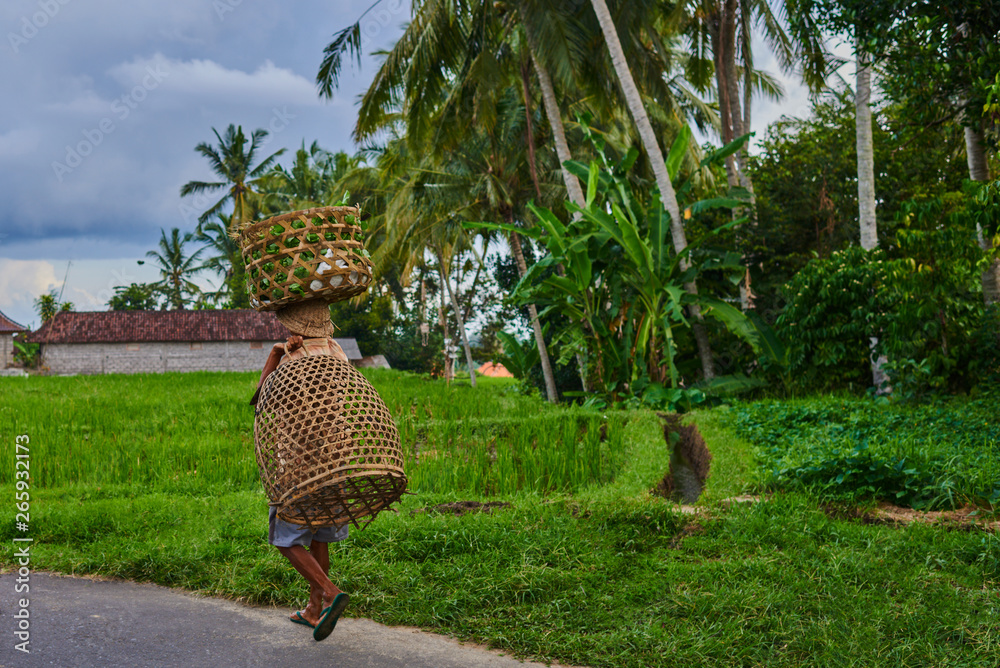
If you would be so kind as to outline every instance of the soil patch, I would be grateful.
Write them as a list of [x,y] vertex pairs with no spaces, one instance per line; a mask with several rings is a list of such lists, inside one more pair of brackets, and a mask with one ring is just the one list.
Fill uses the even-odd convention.
[[712,456],[696,425],[682,425],[680,415],[661,413],[657,415],[664,420],[664,437],[671,449],[670,468],[652,492],[657,495],[683,503],[694,503],[698,500],[710,472]]
[[496,509],[511,508],[512,504],[508,502],[490,502],[482,503],[474,501],[458,501],[460,502],[445,503],[412,511],[411,514],[415,514],[423,512],[431,512],[444,513],[456,515],[463,515],[468,513],[485,512],[490,513]]
[[877,524],[903,526],[918,522],[943,526],[961,530],[981,529],[1000,533],[1000,523],[995,514],[974,506],[968,506],[954,510],[940,511],[921,511],[894,505],[887,502],[882,502],[872,509],[866,509],[850,506],[828,504],[821,507],[828,516],[843,519],[855,519],[865,524]]
[[688,537],[705,533],[705,528],[697,522],[690,522],[684,526],[684,528],[674,536],[668,546],[668,549],[678,549],[682,547],[683,540]]

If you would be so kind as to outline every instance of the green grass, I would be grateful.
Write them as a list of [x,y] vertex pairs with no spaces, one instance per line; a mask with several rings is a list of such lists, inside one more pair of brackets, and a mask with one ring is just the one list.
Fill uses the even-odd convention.
[[[30,434],[32,486],[40,489],[73,485],[141,485],[148,490],[256,489],[259,482],[253,442],[253,410],[247,401],[257,382],[254,374],[208,373],[3,379],[4,404],[0,407],[0,429],[5,433]],[[460,382],[447,385],[414,375],[382,370],[365,370],[398,422],[411,491],[465,491],[484,494],[509,493],[524,489],[542,492],[579,490],[588,484],[608,483],[622,466],[621,415],[552,407],[519,393],[515,384],[507,379],[481,378],[479,392]],[[15,452],[11,447],[0,456],[0,484],[13,482]]]
[[[761,503],[728,507],[715,502],[760,484],[751,443],[733,433],[734,410],[694,414],[713,455],[713,471],[698,516],[680,514],[672,503],[647,493],[663,475],[669,458],[658,419],[648,411],[608,415],[608,438],[600,445],[620,454],[611,477],[545,490],[526,484],[518,491],[494,495],[442,489],[405,497],[398,514],[388,513],[332,550],[332,571],[338,584],[353,595],[349,615],[426,628],[489,644],[515,654],[588,666],[995,666],[1000,646],[1000,539],[990,532],[917,525],[898,527],[865,524],[825,513],[816,501],[800,492],[777,492]],[[32,492],[33,557],[38,567],[156,582],[257,603],[291,605],[306,595],[304,582],[266,541],[266,500],[254,482],[212,483],[214,460],[192,460],[199,472],[174,480],[164,476],[178,455],[157,457],[152,444],[180,451],[201,432],[200,447],[223,456],[212,430],[234,439],[244,432],[241,415],[225,418],[178,391],[178,377],[29,379],[61,416],[52,419],[24,393],[23,379],[0,379],[0,426],[9,444],[13,425],[32,434],[32,468],[47,456],[62,457],[58,443],[44,444],[54,432],[75,433],[71,424],[90,424],[90,439],[73,441],[74,453],[101,462],[115,432],[172,398],[192,410],[172,408],[178,421],[155,418],[158,426],[134,425],[129,433],[144,435],[149,460],[162,462],[162,471],[140,485],[141,468],[124,459],[132,479],[100,484],[85,478]],[[371,377],[394,413],[408,413],[415,391],[433,414],[416,415],[412,434],[433,434],[468,401],[476,417],[448,432],[455,452],[469,452],[469,442],[488,432],[496,449],[509,445],[516,421],[563,424],[566,441],[580,447],[603,421],[598,415],[547,406],[500,385],[451,389],[420,379],[384,373]],[[182,377],[205,402],[245,402],[253,379],[248,375],[208,374]],[[490,515],[455,516],[416,511],[448,500],[508,500],[513,507]],[[71,412],[70,407],[102,405],[124,417],[95,441],[99,421]],[[0,540],[11,540],[14,526],[0,523]],[[160,393],[157,400],[134,390],[140,385]],[[25,419],[7,397],[23,402]],[[94,453],[85,444],[105,443]],[[8,551],[0,561],[12,567]],[[170,438],[157,429],[176,430]],[[10,483],[0,493],[12,496]]]

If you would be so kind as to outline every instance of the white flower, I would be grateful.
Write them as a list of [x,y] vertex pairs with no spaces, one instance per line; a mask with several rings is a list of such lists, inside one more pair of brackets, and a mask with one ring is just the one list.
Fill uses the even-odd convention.
[[326,271],[331,269],[331,266],[325,262],[321,262],[318,266],[316,271],[317,275],[323,275]]
[[319,291],[323,286],[322,282],[318,280],[313,280],[310,284],[310,289],[314,291]]

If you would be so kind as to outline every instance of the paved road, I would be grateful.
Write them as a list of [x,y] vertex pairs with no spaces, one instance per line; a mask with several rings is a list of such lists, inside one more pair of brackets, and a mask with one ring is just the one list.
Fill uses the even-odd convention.
[[0,575],[0,668],[55,666],[60,668],[175,667],[191,668],[315,666],[353,668],[512,668],[544,664],[524,663],[474,645],[463,645],[451,639],[405,627],[387,627],[366,619],[343,618],[326,641],[314,642],[309,628],[287,622],[288,609],[252,607],[154,585],[80,579],[32,572],[30,576],[30,656],[15,650],[16,602],[23,594],[14,594],[16,574]]

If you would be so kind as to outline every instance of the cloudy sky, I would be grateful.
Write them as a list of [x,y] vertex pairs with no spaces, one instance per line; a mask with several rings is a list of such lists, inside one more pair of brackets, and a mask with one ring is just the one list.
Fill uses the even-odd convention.
[[[272,131],[266,153],[318,140],[325,149],[354,151],[350,136],[356,114],[356,99],[373,77],[376,61],[371,57],[344,75],[336,100],[320,101],[314,82],[323,51],[334,32],[354,22],[370,3],[333,0],[280,3],[251,0],[5,0],[0,6],[0,84],[7,100],[0,113],[0,311],[24,325],[38,327],[31,301],[54,287],[81,310],[103,310],[116,285],[159,280],[153,268],[136,264],[158,241],[161,228],[190,230],[209,203],[179,198],[180,186],[190,180],[214,180],[206,161],[193,150],[200,141],[215,143],[212,128],[223,131],[230,123]],[[362,22],[365,53],[391,46],[409,17],[410,2],[386,0]],[[780,105],[759,101],[753,110],[754,129],[761,130],[782,114],[805,115],[809,107],[803,89],[788,81],[786,98]],[[773,64],[758,60],[764,68],[777,72]]]

